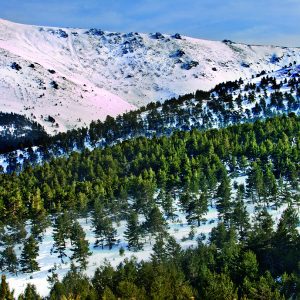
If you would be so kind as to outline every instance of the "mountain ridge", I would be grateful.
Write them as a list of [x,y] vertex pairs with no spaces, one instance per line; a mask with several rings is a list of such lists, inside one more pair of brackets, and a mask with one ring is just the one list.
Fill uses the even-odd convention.
[[[0,102],[2,112],[22,114],[43,125],[48,133],[52,134],[88,125],[92,121],[100,119],[104,120],[107,115],[114,117],[127,111],[135,109],[154,101],[161,101],[197,90],[209,90],[219,83],[240,78],[248,78],[262,71],[273,71],[300,59],[300,49],[274,46],[256,46],[234,43],[228,40],[222,42],[197,39],[184,36],[179,34],[169,35],[158,33],[150,34],[109,32],[98,29],[79,29],[17,24],[0,18],[0,91],[3,96]],[[49,122],[50,117],[56,122]]]

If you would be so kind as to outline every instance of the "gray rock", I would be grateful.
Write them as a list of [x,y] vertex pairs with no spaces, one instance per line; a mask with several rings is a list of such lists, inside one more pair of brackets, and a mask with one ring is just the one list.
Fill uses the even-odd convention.
[[85,34],[90,35],[96,36],[100,36],[104,35],[104,31],[100,30],[102,29],[91,28],[91,29],[85,32]]
[[187,70],[189,70],[193,68],[198,66],[199,64],[199,62],[195,61],[190,61],[185,63],[183,64],[182,64],[181,68]]
[[172,37],[172,38],[177,39],[182,39],[181,35],[179,33],[175,33]]

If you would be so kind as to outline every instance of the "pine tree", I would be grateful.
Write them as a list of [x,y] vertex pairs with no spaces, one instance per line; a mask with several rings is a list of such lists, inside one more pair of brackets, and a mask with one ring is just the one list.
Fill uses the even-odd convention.
[[276,234],[275,240],[276,240],[283,245],[281,246],[288,247],[294,245],[299,237],[299,233],[297,229],[297,228],[299,224],[299,217],[295,209],[291,206],[289,206],[283,213],[279,222]]
[[167,239],[166,247],[165,247],[168,259],[172,260],[174,262],[172,263],[178,264],[179,262],[180,256],[182,252],[180,245],[178,244],[173,236],[168,236]]
[[134,251],[138,251],[143,249],[143,244],[141,241],[142,232],[142,228],[138,221],[138,217],[137,213],[133,211],[129,216],[125,233],[125,238],[127,239],[128,243],[128,247],[129,249]]
[[4,275],[1,276],[0,294],[0,300],[14,300],[13,294],[13,290],[12,292],[10,291],[8,283],[6,281],[6,276]]
[[0,266],[2,270],[12,273],[14,273],[16,274],[18,266],[18,262],[16,254],[13,247],[11,246],[7,246],[0,254]]
[[255,198],[255,193],[254,195],[255,191],[257,195],[259,200],[259,202],[264,193],[264,188],[263,173],[258,163],[254,162],[248,175],[247,184],[248,195],[252,197],[252,200],[256,199]]
[[160,234],[156,237],[155,242],[152,248],[153,252],[151,255],[151,258],[154,263],[158,263],[159,264],[166,261],[167,255],[165,247],[165,236],[161,234]]
[[117,294],[121,297],[118,299],[145,299],[145,295],[143,295],[143,292],[132,282],[131,281],[123,280],[124,281],[120,281],[117,287]]
[[216,227],[212,228],[210,236],[210,243],[216,245],[216,246],[218,249],[222,249],[226,246],[224,245],[230,244],[236,241],[236,233],[233,227],[229,227],[231,228],[227,229],[224,223],[220,221]]
[[299,216],[296,211],[292,206],[289,206],[283,213],[280,220],[278,225],[277,230],[274,235],[273,241],[274,253],[274,269],[276,274],[282,274],[285,270],[285,272],[290,273],[295,269],[295,262],[300,261],[300,253],[299,249],[300,245],[300,235],[297,228],[299,224]]
[[33,195],[32,194],[30,201],[31,199],[31,207],[32,213],[38,215],[40,211],[44,209],[42,197],[41,199],[41,192],[39,188],[37,188]]
[[277,199],[278,189],[277,184],[275,176],[272,171],[271,166],[268,165],[266,168],[266,173],[264,177],[264,183],[265,189],[264,196],[267,207],[269,206],[269,202],[272,201],[273,201],[275,204]]
[[113,293],[109,287],[105,287],[102,297],[102,300],[116,300],[118,299]]
[[42,242],[43,237],[44,233],[46,230],[51,224],[50,220],[45,210],[43,208],[39,213],[35,215],[31,222],[32,223],[31,232],[31,233],[34,237],[36,239],[40,242]]
[[31,284],[27,284],[26,288],[23,294],[21,294],[18,298],[18,300],[42,300],[41,296],[37,293],[36,288],[36,286]]
[[199,197],[193,197],[193,199],[189,204],[187,211],[187,219],[190,224],[191,224],[195,221],[196,221],[199,228],[200,224],[200,223],[202,216],[208,212],[208,201],[206,193],[201,193]]
[[208,284],[206,288],[205,287],[204,297],[202,298],[207,299],[221,300],[226,299],[238,299],[236,289],[230,277],[225,273],[217,274],[213,273],[215,274],[209,274],[209,277],[207,278]]
[[68,213],[64,213],[59,215],[56,217],[53,227],[53,237],[54,243],[52,251],[55,253],[58,253],[58,258],[60,258],[62,263],[64,262],[64,258],[67,257],[66,252],[65,254],[66,248],[66,242],[67,240],[70,236],[70,228],[72,221],[72,219]]
[[80,268],[84,270],[87,266],[87,258],[92,254],[89,250],[89,244],[87,240],[85,238],[86,236],[84,231],[78,221],[74,221],[74,222],[71,228],[71,232],[70,237],[71,241],[73,254],[72,253],[71,259],[76,261],[80,264]]
[[103,250],[106,241],[109,248],[110,250],[116,241],[115,236],[116,238],[116,231],[113,227],[112,221],[105,209],[103,205],[100,201],[95,201],[94,210],[92,216],[93,231],[95,234],[96,239],[95,246],[96,247],[100,244]]
[[227,175],[223,177],[217,191],[217,209],[219,213],[219,218],[223,220],[225,224],[227,224],[229,220],[232,207],[231,200],[231,191],[230,180]]
[[1,240],[0,241],[0,245],[5,246],[13,246],[18,243],[24,242],[25,239],[27,234],[25,227],[25,225],[23,221],[22,221],[15,223],[11,226],[9,225],[5,228],[8,230],[0,232],[0,236]]
[[259,211],[255,217],[254,222],[253,228],[249,235],[247,243],[249,248],[256,253],[257,257],[263,268],[269,269],[273,264],[271,252],[272,250],[272,242],[274,235],[274,228],[273,230],[274,222],[271,215],[268,212],[266,208],[264,208],[260,211]]
[[162,214],[157,206],[155,205],[150,211],[146,218],[145,226],[150,234],[153,234],[165,232],[166,228],[167,228],[167,224]]
[[250,224],[249,215],[243,200],[243,194],[240,189],[238,189],[237,194],[237,196],[233,206],[233,210],[231,218],[232,222],[236,227],[238,231],[240,240],[244,242],[247,236],[248,232],[250,228]]
[[111,251],[112,247],[116,244],[116,238],[117,230],[113,228],[113,226],[111,222],[110,221],[109,227],[108,225],[105,231],[105,236],[106,244],[109,248]]
[[183,209],[183,210],[187,211],[191,202],[193,201],[193,195],[189,190],[185,190],[184,192],[180,194],[180,202]]
[[21,270],[26,273],[31,273],[35,271],[38,271],[40,268],[36,260],[37,257],[39,253],[39,248],[38,243],[34,238],[32,235],[24,242],[24,247],[21,254],[20,264],[21,266]]
[[168,218],[172,220],[173,220],[175,216],[176,216],[174,212],[175,212],[175,208],[173,204],[174,200],[172,197],[170,192],[168,192],[162,200],[162,203],[161,203],[167,217]]

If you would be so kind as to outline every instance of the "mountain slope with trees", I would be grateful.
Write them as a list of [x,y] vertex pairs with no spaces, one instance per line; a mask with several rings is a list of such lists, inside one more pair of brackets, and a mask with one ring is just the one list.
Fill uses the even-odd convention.
[[[150,137],[155,136],[169,135],[176,130],[184,130],[218,128],[240,123],[249,122],[264,118],[294,112],[299,115],[300,107],[300,91],[299,82],[300,67],[294,63],[273,73],[268,74],[264,71],[248,81],[239,80],[232,82],[221,83],[209,92],[198,90],[196,92],[168,100],[163,103],[158,102],[149,104],[139,109],[114,118],[108,117],[105,122],[99,120],[90,124],[89,128],[83,128],[63,133],[36,143],[41,146],[33,151],[31,148],[25,149],[20,152],[11,152],[0,157],[4,169],[9,172],[21,170],[23,164],[33,164],[48,160],[52,157],[69,154],[73,151],[82,151],[87,148],[92,149],[96,147],[102,147],[140,136]],[[2,151],[6,152],[11,149],[8,147]]]
[[[299,259],[299,176],[300,124],[298,115],[292,114],[252,123],[236,125],[221,129],[181,131],[173,133],[170,137],[137,138],[109,147],[71,154],[68,158],[61,157],[35,167],[28,166],[18,174],[1,174],[0,209],[2,223],[1,238],[1,269],[17,271],[19,256],[14,252],[20,240],[29,249],[30,257],[21,254],[21,272],[33,271],[40,266],[32,263],[36,254],[36,245],[45,239],[44,230],[52,223],[54,230],[53,254],[64,260],[71,261],[75,265],[60,284],[53,269],[51,294],[53,298],[64,295],[79,294],[83,297],[123,297],[160,298],[170,285],[178,288],[178,296],[214,299],[222,289],[229,299],[242,298],[257,299],[263,293],[267,299],[280,299],[293,297],[299,293],[299,271],[297,263]],[[97,270],[91,282],[79,269],[89,268],[89,251],[86,236],[76,219],[81,216],[87,218],[90,214],[93,220],[92,230],[98,242],[95,247],[105,247],[104,251],[125,250],[118,243],[115,232],[118,222],[126,222],[125,240],[129,249],[139,253],[149,241],[154,240],[150,262],[126,261],[116,269],[104,265]],[[195,249],[185,248],[167,228],[172,225],[172,212],[176,214],[180,211],[184,215],[191,229],[189,239],[197,239],[197,245]],[[208,211],[212,207],[216,209],[219,219],[208,236],[200,233]],[[117,278],[108,284],[105,273],[110,271],[110,278]],[[162,275],[157,277],[158,282],[151,280],[152,272]],[[25,221],[31,226],[30,232],[26,233]],[[77,290],[73,282],[85,285]],[[240,176],[246,176],[245,183],[237,180]],[[280,214],[274,219],[273,212],[283,210]]]

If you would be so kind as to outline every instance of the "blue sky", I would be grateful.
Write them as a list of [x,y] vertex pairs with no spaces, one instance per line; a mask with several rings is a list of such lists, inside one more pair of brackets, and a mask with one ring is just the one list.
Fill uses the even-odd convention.
[[131,31],[172,33],[176,32],[195,37],[217,40],[228,39],[241,42],[256,44],[274,44],[288,46],[300,46],[300,0],[71,0],[0,0],[0,17],[6,19],[22,23],[51,26],[88,28],[95,27],[111,31],[129,32]]

